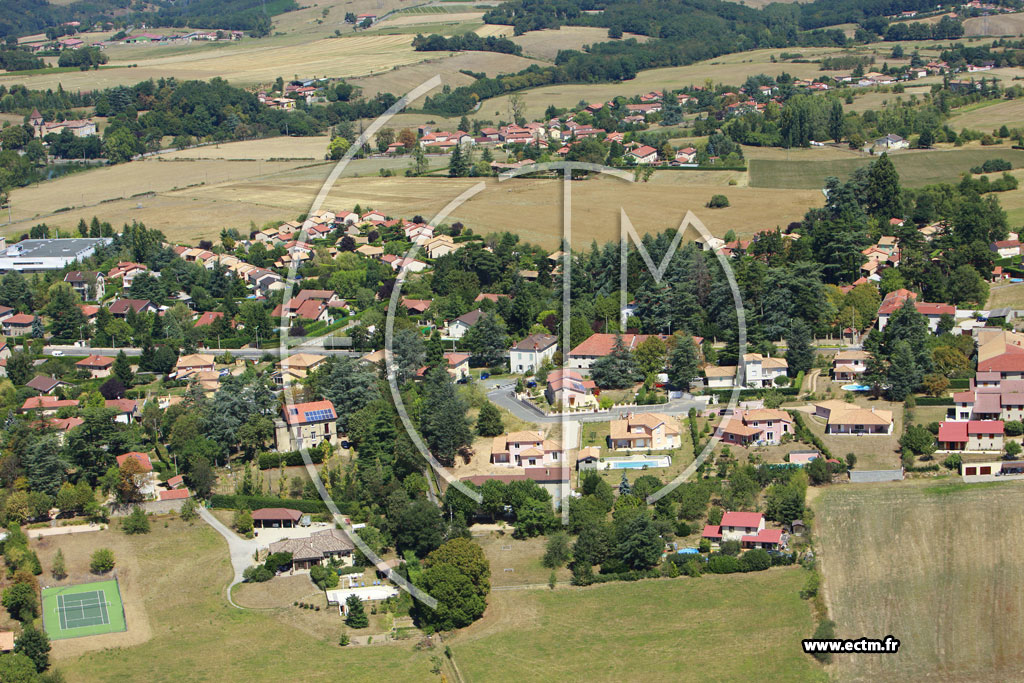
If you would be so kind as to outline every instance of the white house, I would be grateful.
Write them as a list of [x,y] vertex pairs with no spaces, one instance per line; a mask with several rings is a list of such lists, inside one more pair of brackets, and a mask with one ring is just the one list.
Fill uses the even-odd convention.
[[775,379],[785,375],[788,369],[788,362],[783,358],[776,358],[756,353],[749,353],[744,355],[745,371],[745,385],[753,387],[769,387],[773,385]]
[[450,339],[462,339],[470,329],[477,324],[484,314],[482,310],[476,309],[465,314],[448,323],[446,337]]
[[891,133],[874,141],[874,146],[886,149],[905,149],[909,147],[909,142],[905,139],[898,135]]
[[510,365],[512,373],[526,373],[535,372],[544,362],[552,359],[557,349],[557,337],[549,334],[532,334],[510,347]]
[[560,443],[553,440],[545,439],[543,431],[533,431],[529,430],[516,432],[495,437],[492,445],[491,462],[496,465],[502,465],[512,467],[540,467],[561,465],[564,458],[564,452]]

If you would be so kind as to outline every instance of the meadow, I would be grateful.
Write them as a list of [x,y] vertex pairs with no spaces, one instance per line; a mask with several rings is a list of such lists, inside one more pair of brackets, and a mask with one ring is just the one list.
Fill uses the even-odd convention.
[[[982,147],[978,144],[966,147],[929,150],[909,150],[896,152],[890,156],[903,184],[910,187],[920,187],[928,184],[957,182],[962,174],[988,159],[1003,158],[1017,166],[1024,165],[1024,150],[1013,150],[1007,145]],[[836,159],[816,161],[804,160],[795,163],[785,159],[752,159],[749,163],[750,185],[759,188],[795,189],[821,188],[826,177],[835,176],[843,180],[849,178],[855,169],[870,164],[873,157],[861,156],[860,158]]]
[[1018,126],[1024,118],[1024,100],[1018,99],[1010,100],[990,100],[961,110],[951,118],[950,125],[956,130],[967,128],[988,132],[1002,125],[1012,126]]
[[[455,53],[433,52],[416,53],[424,56],[424,61],[397,67],[383,73],[350,79],[351,83],[361,88],[363,96],[370,97],[378,93],[404,94],[436,75],[442,77],[441,85],[430,94],[436,94],[445,84],[453,88],[471,83],[475,80],[461,71],[468,70],[493,76],[521,71],[534,64],[544,65],[536,60],[518,56],[491,52],[461,52]],[[421,124],[425,116],[421,114],[416,117]],[[416,102],[411,106],[419,106],[423,102]]]
[[[522,47],[524,55],[553,62],[559,50],[580,50],[586,45],[608,41],[608,29],[594,27],[564,26],[558,29],[552,29],[529,32],[511,39]],[[633,38],[640,42],[648,40],[647,36],[629,33],[624,33],[622,39]],[[507,31],[511,34],[511,27],[503,26]]]
[[825,681],[823,669],[801,651],[800,640],[814,630],[810,607],[797,595],[807,575],[801,568],[789,567],[754,573],[608,584],[581,589],[492,591],[484,618],[456,635],[450,645],[460,672],[467,681],[580,680],[620,681],[751,680]]
[[965,36],[1019,36],[1024,34],[1024,13],[1013,13],[984,17],[978,17],[970,18],[964,21]]
[[1024,562],[1017,542],[1024,530],[1024,519],[1019,501],[1024,490],[1020,482],[968,485],[946,482],[924,481],[893,484],[830,487],[815,500],[815,546],[823,569],[826,602],[840,638],[894,636],[902,642],[898,654],[835,658],[834,677],[842,681],[925,680],[1018,681],[1024,674],[1024,657],[1019,646],[1024,634],[1024,594],[1018,588],[1024,578]]

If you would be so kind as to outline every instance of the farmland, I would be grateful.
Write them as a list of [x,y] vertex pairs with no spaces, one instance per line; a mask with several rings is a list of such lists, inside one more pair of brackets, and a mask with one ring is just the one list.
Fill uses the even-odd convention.
[[1024,528],[1019,502],[1023,489],[1019,482],[977,485],[925,482],[906,482],[896,485],[843,486],[826,490],[815,503],[817,548],[824,573],[825,596],[840,638],[894,636],[903,642],[898,654],[870,657],[836,657],[835,673],[838,680],[1012,680],[1024,676],[1024,658],[1018,645],[1024,635],[1024,595],[1016,588],[1024,578],[1024,565],[1017,542]]
[[[608,30],[601,28],[589,27],[564,26],[556,30],[550,30],[533,31],[514,37],[513,41],[522,47],[524,55],[553,62],[559,50],[581,50],[583,46],[608,40]],[[635,34],[624,34],[623,38],[634,38],[640,42],[647,41],[648,37]]]
[[1017,99],[999,101],[989,101],[982,103],[984,106],[969,107],[952,117],[951,124],[955,129],[968,128],[987,132],[1002,125],[1014,126],[1019,124],[1024,118],[1024,101]]
[[[468,681],[576,680],[634,680],[641,671],[645,681],[694,679],[815,681],[826,679],[819,666],[802,652],[799,641],[814,629],[809,606],[797,594],[806,576],[801,568],[781,568],[763,572],[725,576],[707,575],[702,578],[616,583],[582,589],[572,589],[492,592],[484,619],[459,633],[450,644],[460,670]],[[729,643],[729,656],[723,656],[713,644]]]
[[[397,67],[383,73],[351,79],[351,83],[362,88],[364,96],[370,97],[380,92],[402,94],[423,83],[436,75],[441,76],[442,85],[449,85],[454,88],[472,83],[474,79],[460,71],[465,70],[485,73],[490,76],[520,71],[534,64],[541,64],[536,60],[507,54],[487,52],[466,52],[449,54],[441,52],[424,52],[418,54],[431,57],[422,62]],[[424,118],[420,114],[419,121]]]
[[970,18],[964,21],[965,36],[1018,36],[1024,33],[1024,13],[1015,13],[1013,14],[1003,14],[992,16]]
[[[1016,166],[1024,165],[1024,151],[1011,149],[1007,146],[997,146],[985,147],[976,146],[967,148],[920,151],[909,150],[890,155],[904,185],[915,187],[942,182],[955,183],[960,175],[987,159],[1002,158],[1012,162]],[[824,178],[832,175],[846,180],[857,168],[871,163],[871,156],[857,158],[792,162],[781,159],[754,159],[750,161],[750,184],[754,187],[772,187],[782,189],[790,189],[822,187]]]
[[1024,308],[1024,283],[1015,283],[1011,284],[998,284],[991,286],[989,298],[987,304],[987,308],[991,309],[1004,307],[1008,306],[1017,309]]

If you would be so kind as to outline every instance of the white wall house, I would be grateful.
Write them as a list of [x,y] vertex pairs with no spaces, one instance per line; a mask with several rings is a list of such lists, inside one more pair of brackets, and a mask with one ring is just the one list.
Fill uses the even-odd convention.
[[512,373],[529,373],[534,372],[543,365],[545,361],[551,361],[557,349],[557,337],[549,334],[532,334],[510,347],[510,367]]

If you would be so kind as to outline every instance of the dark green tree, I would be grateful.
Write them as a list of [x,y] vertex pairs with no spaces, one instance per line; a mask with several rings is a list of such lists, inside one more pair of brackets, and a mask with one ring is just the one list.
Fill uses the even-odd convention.
[[455,458],[460,449],[472,443],[472,434],[466,416],[467,405],[458,394],[455,384],[445,368],[435,367],[428,371],[425,380],[424,408],[420,416],[421,428],[424,438],[431,451],[439,461],[447,466],[454,464]]
[[134,374],[132,370],[131,364],[125,352],[121,349],[116,356],[112,367],[113,375],[127,387],[130,387],[134,378]]
[[902,194],[899,176],[888,154],[884,153],[869,166],[868,181],[865,191],[865,200],[868,212],[873,216],[887,220],[894,217],[902,217],[903,211]]
[[676,335],[676,343],[669,356],[668,373],[669,382],[677,388],[685,390],[689,387],[691,380],[697,376],[700,360],[698,350],[692,336],[687,334]]
[[361,629],[369,626],[369,619],[365,612],[361,599],[355,595],[350,595],[346,600],[346,625],[355,629]]
[[491,401],[486,401],[481,408],[478,417],[476,427],[476,431],[479,436],[490,437],[497,436],[505,432],[501,414],[497,407]]
[[616,556],[628,567],[635,570],[648,569],[657,565],[664,547],[664,543],[651,521],[647,512],[643,512],[632,519],[624,526],[619,536],[616,548]]
[[804,320],[798,318],[793,321],[786,337],[787,348],[786,358],[790,375],[795,377],[797,373],[809,371],[813,365],[814,351],[812,344],[812,337],[810,328]]
[[14,652],[25,655],[33,661],[37,672],[41,673],[49,669],[49,654],[51,649],[50,640],[44,632],[36,629],[30,624],[26,624],[15,642]]

